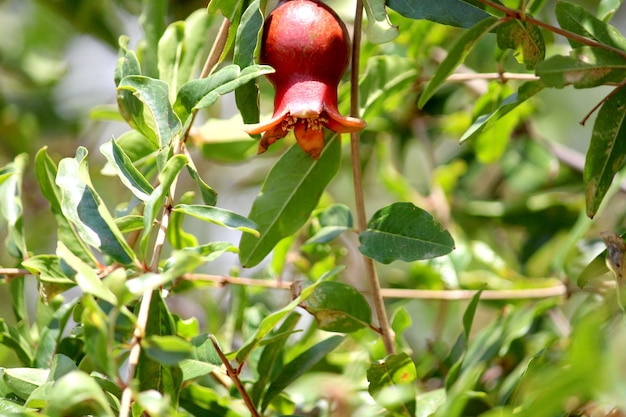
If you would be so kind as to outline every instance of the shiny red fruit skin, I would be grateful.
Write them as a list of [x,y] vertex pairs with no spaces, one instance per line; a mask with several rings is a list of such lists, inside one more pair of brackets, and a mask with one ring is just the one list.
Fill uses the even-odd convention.
[[271,65],[277,71],[267,77],[276,89],[275,104],[275,113],[280,113],[287,105],[292,115],[299,117],[309,117],[311,111],[322,112],[322,103],[337,103],[337,86],[349,63],[350,51],[349,35],[343,23],[331,8],[317,0],[289,0],[280,4],[269,16],[266,22],[262,40],[261,63]]

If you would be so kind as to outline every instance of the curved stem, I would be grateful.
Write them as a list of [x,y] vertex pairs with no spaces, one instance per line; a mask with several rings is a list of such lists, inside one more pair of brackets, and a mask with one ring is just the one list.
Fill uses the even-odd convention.
[[489,0],[477,0],[481,3],[505,14],[509,18],[526,22],[580,43],[591,47],[604,49],[614,53],[626,59],[626,52],[617,48],[596,41],[567,30],[557,27],[536,19],[526,14],[522,11],[511,9],[507,7]]
[[[377,318],[386,352],[390,354],[395,353],[394,334],[389,324],[383,298],[380,291],[380,284],[373,259],[364,256],[363,258]],[[352,49],[351,90],[350,113],[351,117],[359,117],[359,88],[358,84],[359,74],[361,30],[363,14],[363,7],[362,0],[357,0],[355,16]],[[359,132],[350,133],[352,167],[358,230],[363,232],[367,227],[362,181],[359,146],[360,136]]]

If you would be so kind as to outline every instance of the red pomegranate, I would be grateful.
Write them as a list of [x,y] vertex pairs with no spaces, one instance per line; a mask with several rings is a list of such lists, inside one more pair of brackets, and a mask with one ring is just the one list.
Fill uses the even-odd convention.
[[365,127],[365,122],[359,118],[341,116],[337,108],[337,86],[349,63],[350,51],[349,35],[344,24],[330,7],[317,0],[289,0],[281,2],[278,6],[268,17],[265,23],[262,40],[261,63],[271,65],[276,71],[266,76],[275,88],[274,111],[272,119],[266,122],[247,126],[246,130],[250,135],[264,132],[259,145],[258,153],[264,153],[269,146],[286,135],[293,128],[298,145],[317,160],[324,146],[324,126],[335,132],[342,133],[355,132]]

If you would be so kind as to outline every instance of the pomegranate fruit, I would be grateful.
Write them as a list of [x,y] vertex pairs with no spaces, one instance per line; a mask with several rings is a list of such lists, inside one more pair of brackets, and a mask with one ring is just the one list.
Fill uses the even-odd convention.
[[365,127],[365,122],[359,118],[341,116],[337,108],[337,87],[349,64],[350,50],[349,36],[345,25],[331,8],[318,0],[289,0],[280,2],[278,6],[268,17],[264,25],[260,61],[273,67],[275,72],[266,76],[275,88],[274,111],[273,118],[264,123],[246,126],[246,131],[250,134],[264,133],[260,141],[258,153],[264,153],[269,146],[286,135],[292,128],[299,146],[314,158],[318,158],[324,146],[324,126],[335,132],[344,133],[357,131]]

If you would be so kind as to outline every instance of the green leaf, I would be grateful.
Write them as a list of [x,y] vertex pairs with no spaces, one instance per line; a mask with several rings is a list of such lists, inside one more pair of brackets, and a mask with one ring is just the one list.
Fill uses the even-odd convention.
[[216,205],[218,196],[216,192],[207,184],[203,181],[198,172],[191,162],[187,167],[189,173],[192,178],[196,183],[200,191],[200,194],[205,205],[212,206]]
[[440,225],[435,222],[430,214],[410,203],[395,203],[376,212],[368,224],[367,230],[361,233],[359,239],[361,243],[359,249],[361,253],[379,262],[386,264],[396,260],[411,261],[427,259],[444,255],[454,250],[454,241],[448,232],[441,229]]
[[318,327],[322,330],[334,332],[350,333],[371,325],[371,310],[366,300],[360,292],[350,285],[338,282],[329,281],[325,281],[316,286],[315,290],[301,305],[304,309],[315,317]]
[[484,132],[490,129],[493,129],[497,122],[506,115],[518,107],[527,100],[541,91],[545,87],[539,82],[526,82],[520,86],[519,90],[502,101],[496,110],[490,113],[479,116],[469,129],[461,137],[460,141],[473,140],[480,136]]
[[174,365],[178,364],[182,361],[191,357],[192,347],[190,343],[177,336],[158,336],[154,335],[142,340],[141,345],[149,357],[165,365]]
[[141,240],[141,247],[142,253],[146,254],[148,239],[153,228],[153,224],[169,193],[171,186],[183,168],[188,163],[188,159],[185,155],[179,154],[169,159],[163,169],[159,174],[159,185],[154,190],[146,203],[144,214],[144,228]]
[[271,67],[264,65],[252,65],[240,70],[239,65],[228,65],[208,77],[191,81],[182,86],[178,93],[174,108],[181,120],[188,122],[192,111],[208,107],[214,104],[220,96],[233,91],[250,81],[262,75],[274,72]]
[[546,87],[562,88],[568,85],[572,85],[576,88],[590,88],[610,83],[621,83],[626,75],[626,59],[614,53],[600,49],[584,46],[572,51],[569,57],[558,55],[552,57],[537,66],[536,71],[542,82]]
[[132,127],[137,129],[146,136],[156,141],[161,148],[168,146],[176,136],[180,134],[182,128],[181,121],[174,112],[169,100],[169,86],[163,81],[143,76],[125,76],[118,85],[118,91],[130,91],[142,104],[141,108],[130,107],[124,96],[118,96],[118,102],[122,114]]
[[316,206],[324,190],[337,171],[339,166],[341,153],[340,141],[338,135],[334,135],[329,139],[319,159],[314,160],[297,145],[292,146],[273,167],[266,179],[259,194],[253,204],[248,218],[256,223],[261,236],[257,238],[247,234],[242,236],[239,247],[240,251],[239,258],[244,267],[252,267],[261,262],[280,240],[296,232],[307,220],[310,214]]
[[169,101],[173,103],[179,86],[177,72],[179,62],[185,52],[184,37],[185,27],[185,23],[180,20],[169,25],[158,42],[158,69],[159,79],[165,82],[169,87]]
[[366,120],[379,114],[384,110],[394,110],[400,103],[406,99],[407,90],[415,81],[419,73],[416,61],[395,55],[372,56],[368,61],[363,75],[359,82],[360,100],[359,104],[361,113]]
[[85,345],[85,350],[90,360],[98,371],[103,373],[113,380],[117,375],[118,367],[115,361],[112,350],[111,340],[114,336],[110,333],[110,319],[94,299],[93,297],[87,296],[83,296],[81,301],[82,309],[81,322],[83,326]]
[[257,237],[259,236],[258,227],[254,222],[245,217],[226,209],[215,207],[200,205],[194,205],[180,204],[174,207],[173,211],[184,213],[199,219],[203,221],[219,225],[230,229],[239,230]]
[[445,402],[446,398],[446,393],[445,389],[441,388],[437,389],[423,393],[417,396],[416,401],[416,412],[415,417],[428,417],[432,416],[439,407]]
[[303,245],[318,243],[326,243],[331,241],[344,232],[353,228],[353,219],[349,208],[343,204],[333,204],[321,212],[317,216],[321,227],[315,234],[315,235],[308,239]]
[[[167,239],[175,250],[191,247],[198,246],[198,241],[194,234],[187,233],[183,230],[184,214],[179,212],[173,211],[170,216],[170,223],[167,232]],[[194,200],[195,196],[193,192],[186,192],[178,200],[180,204],[191,204]]]
[[416,394],[415,381],[417,376],[415,365],[409,356],[405,352],[398,354],[388,355],[384,360],[373,363],[367,371],[367,378],[369,383],[368,390],[377,403],[392,412],[408,416],[414,416],[416,411]]
[[482,290],[480,290],[475,293],[467,307],[463,315],[463,325],[464,335],[466,343],[469,342],[469,338],[471,333],[471,330],[477,308],[480,301]]
[[106,396],[98,384],[92,377],[81,371],[72,371],[55,382],[50,392],[48,404],[44,411],[45,415],[52,417],[64,417],[70,415],[95,415],[103,417],[114,417],[115,415],[109,405]]
[[150,77],[156,78],[159,76],[158,59],[158,43],[166,28],[166,23],[168,7],[168,2],[165,0],[142,1],[142,11],[139,20],[143,30],[145,38],[138,48],[139,54],[142,58],[142,65],[144,70],[144,74]]
[[141,201],[146,201],[153,191],[153,187],[134,165],[132,161],[122,148],[117,144],[115,140],[111,140],[100,147],[100,151],[114,168],[123,184]]
[[[598,19],[583,7],[572,3],[561,1],[557,1],[555,8],[555,13],[560,26],[564,29],[585,37],[621,50],[626,50],[626,38],[614,27]],[[573,48],[577,48],[584,45],[575,40],[568,38],[568,41]]]
[[279,323],[301,303],[311,295],[320,283],[338,273],[340,269],[336,268],[328,272],[321,278],[313,284],[306,287],[287,305],[281,309],[272,313],[263,319],[256,329],[255,333],[251,336],[237,352],[236,358],[239,363],[244,363],[249,354],[274,327]]
[[[482,36],[496,28],[502,21],[493,17],[489,17],[482,20],[463,33],[450,47],[447,55],[443,62],[438,66],[437,70],[423,91],[418,101],[418,107],[422,108],[435,93],[437,90],[454,71],[465,59],[475,45],[482,37]],[[443,2],[433,2],[433,4],[440,4]],[[418,4],[427,4],[425,2]]]
[[343,342],[344,337],[340,336],[332,336],[306,350],[284,366],[278,376],[273,380],[266,393],[263,399],[261,408],[264,412],[273,399],[298,378],[307,372],[316,364]]
[[[149,357],[143,349],[142,351],[137,368],[136,376],[139,382],[139,387],[141,391],[153,389],[170,396],[174,405],[178,403],[178,398],[182,385],[182,372],[178,366],[169,366],[161,363]],[[148,316],[148,323],[146,327],[145,337],[160,336],[172,336],[176,334],[175,324],[172,316],[159,291],[155,290],[152,295]]]
[[65,158],[60,162],[56,182],[62,193],[61,208],[64,215],[76,228],[82,240],[122,264],[129,264],[136,259],[133,251],[125,240],[100,197],[93,187],[89,175],[87,161],[87,149],[79,147],[76,154],[76,158]]
[[598,6],[597,17],[604,22],[609,22],[614,15],[619,9],[621,5],[623,0],[601,0]]
[[489,16],[486,12],[462,0],[415,1],[411,0],[387,0],[387,6],[406,17],[414,19],[424,19],[443,24],[466,28],[470,28]]
[[23,182],[24,170],[28,162],[28,156],[25,154],[20,154],[10,163],[4,167],[0,168],[0,215],[7,223],[7,236],[5,242],[8,253],[15,258],[20,260],[27,256],[28,252],[24,235],[23,226],[22,183]]
[[276,331],[272,332],[272,341],[266,344],[259,359],[257,371],[258,377],[254,384],[250,394],[254,405],[258,406],[263,394],[267,389],[270,383],[282,368],[286,345],[288,338],[294,330],[301,317],[299,313],[291,313],[285,319],[281,325]]
[[126,36],[122,36],[119,38],[120,56],[116,63],[114,78],[116,87],[123,77],[131,75],[141,75],[141,67],[138,59],[134,51],[128,49],[130,39]]
[[545,43],[540,29],[536,26],[520,20],[514,19],[506,22],[499,26],[497,32],[497,43],[499,48],[504,50],[509,48],[514,51],[514,55],[519,63],[524,63],[527,69],[534,69],[536,65],[545,59]]
[[586,193],[586,209],[588,217],[593,217],[596,213],[602,200],[609,188],[615,175],[622,167],[626,158],[626,89],[620,87],[619,90],[613,92],[600,109],[595,122],[591,140],[585,162],[583,177]]
[[36,154],[35,163],[35,170],[41,191],[43,195],[50,203],[50,210],[54,214],[58,227],[57,234],[59,241],[63,242],[72,253],[90,265],[97,265],[96,259],[72,225],[68,218],[63,214],[62,203],[62,191],[60,187],[56,185],[55,180],[57,176],[57,167],[47,153],[47,148],[43,148]]
[[68,264],[71,268],[75,270],[76,274],[75,278],[76,282],[84,293],[91,294],[108,302],[113,305],[116,305],[117,301],[115,296],[103,283],[98,276],[96,271],[72,253],[62,242],[58,242],[57,251],[58,257]]
[[14,352],[22,364],[29,366],[33,363],[33,357],[34,355],[32,343],[27,332],[25,335],[17,326],[8,326],[4,318],[0,318],[0,343],[9,348]]
[[35,389],[45,383],[48,377],[50,371],[49,369],[27,368],[9,368],[11,369],[0,368],[3,372],[0,375],[4,383],[11,389],[12,393],[21,399],[26,400]]
[[[253,0],[248,6],[242,16],[237,31],[233,54],[233,63],[242,68],[245,68],[254,64],[255,57],[255,53],[258,49],[258,45],[259,35],[263,26],[263,17],[261,13],[259,0]],[[250,124],[259,122],[259,89],[257,80],[251,80],[241,86],[235,90],[235,98],[237,106],[244,122]]]
[[399,32],[397,27],[392,25],[386,12],[384,0],[364,0],[363,4],[367,15],[367,27],[366,31],[369,41],[375,44],[380,44],[390,42],[398,36]]
[[22,262],[22,267],[26,268],[30,273],[37,277],[40,285],[40,293],[46,300],[50,300],[60,293],[65,291],[70,288],[76,286],[76,282],[70,279],[63,270],[59,257],[52,255],[35,255]]

